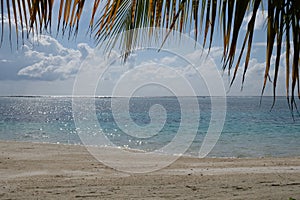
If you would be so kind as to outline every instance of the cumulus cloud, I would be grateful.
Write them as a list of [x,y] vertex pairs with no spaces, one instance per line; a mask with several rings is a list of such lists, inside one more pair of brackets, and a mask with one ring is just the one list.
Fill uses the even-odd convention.
[[16,43],[16,35],[12,32],[12,45],[10,45],[10,41],[7,40],[9,33],[8,21],[6,17],[4,20],[4,37],[5,39],[0,49],[0,80],[11,80],[34,79],[51,81],[56,80],[64,80],[74,76],[83,60],[87,58],[94,51],[86,44],[78,44],[77,49],[67,48],[65,47],[54,38],[47,35],[41,35],[36,38],[30,36],[29,40],[26,40],[22,46]]
[[[32,81],[28,87],[33,88],[47,88],[47,92],[55,87],[53,94],[59,86],[65,87],[66,82],[72,90],[72,80],[77,74],[82,63],[90,64],[94,69],[87,68],[91,73],[105,67],[105,59],[87,44],[78,44],[76,48],[68,48],[63,45],[56,39],[50,36],[42,35],[32,44],[26,40],[24,45],[17,50],[15,49],[10,50],[9,41],[5,41],[0,51],[0,81],[1,87],[11,88],[19,82],[18,86],[23,86],[26,81]],[[173,54],[164,55],[151,53],[142,56],[137,53],[131,55],[128,59],[125,65],[121,65],[119,57],[114,51],[112,55],[116,60],[105,74],[101,83],[105,89],[111,90],[114,84],[120,79],[122,75],[131,70],[136,72],[127,77],[125,84],[136,84],[136,81],[154,78],[155,79],[166,79],[170,83],[175,84],[177,88],[178,75],[182,75],[195,86],[197,91],[201,91],[197,95],[208,95],[202,92],[206,85],[202,78],[196,72],[195,68],[191,64],[179,57]],[[232,95],[259,95],[261,90],[265,63],[260,60],[255,58],[253,52],[245,82],[244,93],[240,93],[241,81],[243,66],[239,69],[237,79],[229,94]],[[196,69],[200,70],[204,73],[208,80],[213,82],[215,77],[213,71],[217,69],[221,72],[221,60],[223,51],[222,47],[213,46],[210,51],[209,57],[206,57],[205,50],[195,50],[187,53],[183,56],[196,65]],[[267,13],[260,11],[257,17],[256,29],[260,29],[263,26]],[[281,67],[279,81],[281,83],[285,81],[280,81],[284,75],[284,68]],[[161,65],[166,66],[173,67],[174,71],[165,70]],[[225,74],[222,78],[226,84],[228,78]],[[135,69],[135,67],[143,64],[144,68]],[[261,47],[256,45],[252,51]],[[244,23],[250,20],[249,15]],[[284,84],[280,84],[279,88],[284,87]],[[36,80],[40,83],[36,87]],[[16,92],[20,94],[21,89]],[[87,79],[85,84],[89,84]],[[12,41],[16,41],[14,37]],[[184,53],[184,48],[181,49]]]
[[176,62],[177,58],[176,56],[167,56],[169,57],[165,57],[161,59],[161,63],[166,65],[170,64],[174,64],[172,63]]
[[26,59],[31,59],[36,61],[31,65],[27,66],[19,71],[18,74],[20,76],[37,79],[44,80],[55,80],[59,79],[62,80],[70,78],[76,74],[83,60],[93,51],[88,45],[84,44],[78,44],[78,50],[70,49],[64,47],[60,44],[53,38],[49,36],[41,36],[39,39],[39,44],[37,48],[32,49],[28,48],[24,53]]

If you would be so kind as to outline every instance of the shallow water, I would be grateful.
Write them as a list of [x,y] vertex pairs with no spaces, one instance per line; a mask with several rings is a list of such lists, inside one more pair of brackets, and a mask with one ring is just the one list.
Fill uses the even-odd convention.
[[[117,146],[148,151],[158,150],[168,144],[176,135],[181,126],[188,135],[195,129],[196,136],[192,144],[185,154],[197,156],[210,122],[211,112],[211,99],[207,97],[197,97],[197,103],[193,103],[189,97],[184,97],[181,101],[175,97],[147,97],[142,98],[130,98],[129,103],[129,111],[123,106],[117,108],[116,113],[112,113],[111,104],[113,100],[116,105],[122,105],[129,99],[125,98],[79,98],[80,107],[88,109],[86,102],[91,100],[95,102],[95,111],[98,123],[94,124],[87,120],[89,131],[95,138],[99,133],[105,135],[107,139]],[[300,117],[296,115],[294,122],[285,97],[277,97],[275,107],[270,111],[273,99],[265,96],[260,107],[259,103],[260,97],[227,97],[226,121],[219,139],[216,145],[209,155],[211,157],[247,157],[288,156],[300,156]],[[78,134],[80,127],[75,126],[72,109],[72,98],[64,97],[0,97],[0,140],[7,140],[75,144],[83,144]],[[181,124],[183,116],[180,102],[185,104],[184,112],[188,113],[187,120]],[[195,125],[192,121],[200,115],[200,122]],[[195,112],[199,107],[200,113]],[[179,140],[178,145],[183,145]],[[116,116],[120,120],[116,122]],[[162,129],[156,130],[159,126]]]

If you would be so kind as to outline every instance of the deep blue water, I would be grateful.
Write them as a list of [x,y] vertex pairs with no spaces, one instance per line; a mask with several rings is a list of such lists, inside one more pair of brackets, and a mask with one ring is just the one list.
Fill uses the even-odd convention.
[[[216,145],[209,156],[214,157],[257,157],[280,156],[300,156],[300,118],[296,113],[294,121],[288,107],[287,102],[285,97],[277,97],[275,106],[271,112],[270,109],[273,101],[272,97],[263,97],[262,105],[259,105],[260,97],[227,97],[227,107],[225,124],[221,135]],[[170,142],[175,136],[181,125],[182,115],[180,108],[180,103],[176,97],[147,97],[142,98],[131,98],[129,101],[129,114],[136,126],[135,128],[127,131],[134,134],[126,134],[123,130],[127,128],[128,119],[122,116],[127,114],[126,110],[119,109],[117,113],[122,121],[118,121],[125,127],[119,127],[111,110],[111,98],[95,98],[95,102],[96,114],[98,121],[91,130],[92,131],[104,133],[108,139],[118,146],[151,151],[161,148]],[[79,128],[75,126],[72,109],[72,98],[64,97],[0,97],[0,140],[26,141],[71,144],[82,144],[78,132]],[[191,146],[186,153],[187,154],[196,156],[201,145],[209,124],[211,115],[211,101],[209,97],[198,97],[198,104],[189,103],[189,97],[185,97],[184,102],[187,102],[187,109],[190,114],[190,119],[198,118],[199,113],[193,113],[197,106],[200,110],[200,121],[196,128],[197,134]],[[156,104],[162,105],[165,110],[166,115],[158,113],[156,120],[151,121],[149,114],[149,109]],[[137,137],[137,135],[152,131],[159,123],[163,123],[160,130],[156,133],[148,137]],[[87,98],[79,98],[79,102],[83,101],[81,107],[84,107]],[[122,105],[123,98],[113,99]],[[195,124],[187,124],[185,131],[189,133],[189,127]],[[166,120],[164,124],[164,116]]]

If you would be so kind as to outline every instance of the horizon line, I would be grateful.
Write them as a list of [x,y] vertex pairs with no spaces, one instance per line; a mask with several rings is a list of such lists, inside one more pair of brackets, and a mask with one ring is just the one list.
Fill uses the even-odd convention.
[[[234,95],[218,96],[199,95],[197,96],[170,96],[166,95],[148,96],[107,96],[96,96],[98,95],[92,96],[84,95],[80,96],[68,95],[0,95],[0,97],[10,97],[31,98],[35,98],[39,97],[44,98],[57,98],[61,97],[76,98],[127,98],[131,97],[138,98],[143,98],[148,97],[146,98],[153,97],[274,97],[273,95],[262,95],[264,96],[258,95],[241,95],[243,96],[238,95]],[[278,95],[276,97],[286,97],[288,96]]]

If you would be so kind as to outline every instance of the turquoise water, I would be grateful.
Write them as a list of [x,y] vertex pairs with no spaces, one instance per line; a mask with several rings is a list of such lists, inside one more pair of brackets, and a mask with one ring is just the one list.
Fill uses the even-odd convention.
[[[209,155],[211,157],[241,157],[300,156],[300,118],[297,114],[294,121],[288,107],[286,98],[282,97],[278,97],[274,108],[270,111],[272,103],[272,97],[264,97],[261,106],[259,104],[260,97],[228,97],[227,102],[226,121],[221,135],[215,147]],[[79,128],[75,126],[72,110],[72,98],[64,97],[0,97],[0,140],[5,140],[39,142],[71,144],[82,144],[77,132]],[[157,122],[151,122],[149,114],[149,109],[154,105],[158,104],[164,107],[166,120],[162,125],[162,129],[155,134],[145,138],[137,137],[124,133],[115,121],[114,116],[111,110],[111,98],[95,98],[96,115],[99,123],[92,130],[103,132],[108,139],[116,145],[122,147],[151,151],[158,149],[169,143],[175,136],[180,126],[181,116],[180,103],[176,97],[145,97],[143,98],[131,98],[129,102],[129,112],[131,119],[138,126],[133,130],[127,130],[134,133],[138,133],[155,127],[159,125],[158,123],[164,120],[163,116],[158,115]],[[209,124],[211,115],[211,102],[209,97],[198,97],[198,104],[189,103],[189,97],[185,97],[184,101],[188,104],[188,111],[191,111],[190,120],[198,116],[193,111],[197,105],[200,110],[200,122],[196,128],[197,134],[191,146],[185,154],[196,156],[201,145]],[[121,117],[126,114],[126,110],[118,110],[121,119],[121,123],[126,127],[127,121]],[[87,98],[81,98],[83,108]],[[124,98],[117,98],[116,100],[121,104]]]

